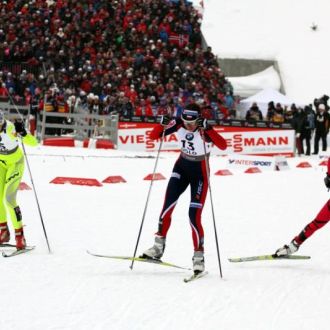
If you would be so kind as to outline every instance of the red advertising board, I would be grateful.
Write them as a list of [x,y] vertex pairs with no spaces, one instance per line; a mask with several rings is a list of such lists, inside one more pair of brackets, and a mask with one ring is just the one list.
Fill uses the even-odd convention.
[[[214,147],[212,153],[220,155],[233,154],[258,155],[281,155],[292,156],[294,152],[295,138],[294,131],[287,129],[254,128],[246,127],[230,127],[214,126],[214,129],[217,131],[226,139],[228,146],[227,150],[222,151]],[[148,151],[158,151],[159,141],[154,141],[149,138],[150,132],[155,124],[151,123],[146,123],[120,122],[118,133],[118,150]],[[162,146],[163,151],[180,151],[180,144],[175,133],[166,137]]]

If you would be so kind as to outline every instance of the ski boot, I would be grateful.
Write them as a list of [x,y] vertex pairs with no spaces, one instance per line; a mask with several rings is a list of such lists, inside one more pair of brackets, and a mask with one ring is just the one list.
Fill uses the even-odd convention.
[[285,245],[282,247],[276,250],[275,254],[278,258],[279,257],[290,255],[296,252],[299,248],[299,244],[294,240],[292,240],[289,245]]
[[10,233],[8,228],[7,223],[3,223],[1,224],[0,225],[0,244],[6,243],[9,242],[10,238]]
[[24,235],[23,228],[19,228],[21,229],[15,229],[15,234],[16,246],[17,250],[22,250],[26,248],[26,241]]
[[197,275],[203,272],[204,272],[205,268],[204,253],[203,251],[195,251],[192,259],[193,263],[193,270],[195,275]]
[[166,238],[161,236],[157,236],[156,234],[155,239],[155,241],[153,246],[145,251],[143,253],[141,257],[142,258],[156,259],[160,259],[163,255],[165,248]]

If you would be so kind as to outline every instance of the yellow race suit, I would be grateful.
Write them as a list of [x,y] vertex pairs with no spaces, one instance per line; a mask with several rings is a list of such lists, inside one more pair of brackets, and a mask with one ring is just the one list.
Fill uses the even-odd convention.
[[1,127],[0,138],[0,225],[7,223],[7,215],[8,215],[13,225],[14,229],[20,229],[23,225],[21,212],[16,200],[17,193],[24,171],[24,154],[19,143],[19,136],[23,143],[30,146],[36,146],[38,143],[35,137],[28,132],[24,137],[16,133],[14,124],[7,119]]

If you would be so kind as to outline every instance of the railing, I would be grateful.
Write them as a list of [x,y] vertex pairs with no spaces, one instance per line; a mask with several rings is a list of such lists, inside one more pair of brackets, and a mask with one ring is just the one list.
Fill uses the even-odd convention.
[[17,119],[21,119],[22,117],[25,121],[30,115],[30,106],[22,105],[14,105],[9,102],[1,101],[0,99],[0,109],[4,111],[6,115],[6,118],[11,121]]
[[118,137],[118,115],[101,115],[93,114],[49,112],[44,111],[40,113],[40,120],[37,120],[37,137],[41,140],[50,137],[68,135],[73,137],[78,140],[83,140],[86,138],[95,138],[110,139],[117,147]]

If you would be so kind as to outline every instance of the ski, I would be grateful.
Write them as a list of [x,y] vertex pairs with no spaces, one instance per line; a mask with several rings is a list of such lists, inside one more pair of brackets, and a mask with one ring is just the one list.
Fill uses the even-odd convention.
[[0,248],[2,248],[11,247],[16,248],[16,245],[8,243],[2,243],[1,245],[0,243]]
[[12,257],[29,252],[35,249],[35,246],[27,246],[25,249],[12,251],[13,252],[2,252],[2,256],[7,258],[8,257]]
[[285,259],[294,260],[304,260],[312,258],[309,256],[301,255],[297,255],[277,256],[274,254],[270,254],[268,255],[263,255],[248,257],[229,258],[227,259],[231,262],[244,262],[253,261],[272,260],[281,260]]
[[87,250],[86,252],[91,255],[97,257],[114,259],[121,260],[127,260],[132,261],[132,260],[140,262],[150,263],[164,266],[176,268],[186,270],[191,270],[190,268],[179,266],[175,264],[163,261],[162,261],[159,259],[144,258],[140,257],[121,256],[117,256],[98,254],[94,253]]
[[205,271],[201,273],[200,273],[196,275],[197,274],[194,274],[191,276],[187,278],[185,278],[182,280],[186,283],[190,282],[203,277],[207,275],[208,273],[209,272]]

